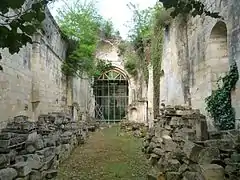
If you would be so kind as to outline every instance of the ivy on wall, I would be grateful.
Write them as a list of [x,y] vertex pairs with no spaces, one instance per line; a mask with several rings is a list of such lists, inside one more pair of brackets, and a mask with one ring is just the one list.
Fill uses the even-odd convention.
[[230,71],[228,73],[225,77],[219,79],[218,83],[218,87],[217,90],[212,91],[212,94],[208,97],[205,99],[207,105],[206,109],[214,120],[215,125],[221,130],[225,130],[234,129],[235,127],[235,113],[231,103],[231,93],[235,86],[239,78],[239,76],[237,66],[235,61],[230,67]]

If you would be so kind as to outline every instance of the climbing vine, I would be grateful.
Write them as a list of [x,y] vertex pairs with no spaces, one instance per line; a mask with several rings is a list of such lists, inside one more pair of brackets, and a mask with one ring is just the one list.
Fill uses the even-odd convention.
[[218,82],[218,86],[217,90],[212,91],[212,94],[208,97],[205,99],[207,105],[206,109],[214,120],[216,127],[217,127],[221,130],[226,130],[233,129],[235,126],[235,113],[231,103],[231,91],[234,89],[239,77],[237,66],[235,61],[231,66],[230,70],[226,76],[222,78],[220,78]]
[[148,52],[148,47],[150,43],[151,37],[150,31],[151,23],[152,12],[152,8],[148,8],[143,10],[140,10],[137,5],[130,3],[127,5],[132,12],[133,14],[132,20],[130,26],[131,27],[129,33],[129,41],[122,42],[119,46],[119,51],[120,49],[119,55],[123,56],[125,61],[124,64],[125,68],[128,72],[130,74],[135,78],[143,78],[147,83],[148,79],[148,64],[147,60],[146,55]]
[[153,68],[153,85],[154,101],[153,99],[154,108],[153,113],[154,111],[154,117],[155,117],[160,114],[159,113],[160,95],[160,79],[162,75],[161,63],[162,63],[163,43],[163,35],[164,27],[170,23],[171,19],[171,18],[168,11],[166,11],[163,7],[158,4],[155,7],[155,9],[153,19],[152,33],[151,38],[151,64]]

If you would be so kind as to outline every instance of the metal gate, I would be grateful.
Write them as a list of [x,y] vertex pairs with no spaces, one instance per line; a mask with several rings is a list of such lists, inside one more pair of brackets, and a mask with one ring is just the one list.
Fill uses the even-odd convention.
[[102,74],[99,78],[95,80],[94,84],[95,106],[95,113],[96,119],[107,122],[118,122],[122,120],[126,115],[128,106],[128,81],[125,75],[117,70],[118,69],[112,69]]

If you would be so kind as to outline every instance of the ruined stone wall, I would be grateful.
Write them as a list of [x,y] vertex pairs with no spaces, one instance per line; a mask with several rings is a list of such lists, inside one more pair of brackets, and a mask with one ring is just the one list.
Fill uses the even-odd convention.
[[[18,54],[10,55],[7,49],[1,50],[2,56],[0,63],[3,69],[0,73],[0,111],[1,117],[0,122],[7,122],[7,119],[16,115],[24,113],[35,120],[40,113],[46,111],[59,111],[63,110],[66,103],[66,77],[61,72],[61,65],[66,56],[67,44],[66,40],[63,37],[51,15],[47,10],[46,12],[46,18],[43,24],[43,32],[36,33],[33,38],[34,43],[22,48]],[[3,128],[5,123],[1,123],[0,127]]]
[[161,116],[154,121],[154,126],[150,128],[145,138],[143,145],[143,151],[151,164],[152,168],[148,175],[148,179],[173,180],[239,180],[240,148],[239,150],[240,140],[240,130],[222,131],[217,131],[207,132],[207,124],[204,116],[200,114],[198,110],[193,110],[189,107],[177,106],[174,107],[168,106],[161,109]]
[[[225,20],[220,20],[204,16],[198,16],[195,18],[185,17],[187,21],[180,21],[177,18],[170,26],[169,34],[165,36],[165,43],[163,61],[164,76],[161,80],[161,101],[167,104],[189,104],[193,107],[199,109],[202,113],[206,115],[205,106],[205,98],[210,95],[212,90],[216,89],[216,81],[220,76],[224,76],[229,69],[230,64],[234,59],[237,63],[239,69],[240,64],[239,57],[239,42],[240,40],[238,36],[239,28],[239,14],[240,2],[236,0],[207,0],[209,1],[204,1],[208,10],[220,11]],[[232,103],[236,111],[236,118],[238,119],[240,115],[239,96],[238,90],[240,86],[238,81],[236,90],[233,93]],[[212,127],[212,120],[208,119],[208,123],[210,128]],[[166,54],[167,51],[169,55]]]
[[55,179],[57,175],[57,170],[60,163],[67,159],[72,151],[76,146],[84,143],[88,135],[88,131],[94,131],[98,127],[96,123],[92,121],[84,122],[77,122],[68,115],[63,113],[52,112],[54,113],[41,114],[36,122],[30,122],[27,116],[17,116],[11,121],[7,125],[0,133],[0,178],[5,180],[22,179],[36,180],[49,179]]
[[[1,116],[0,123],[0,129],[4,127],[10,117],[21,114],[29,116],[32,120],[36,120],[39,114],[48,111],[63,111],[67,112],[71,111],[72,106],[74,102],[78,103],[81,112],[85,112],[88,111],[93,112],[93,101],[90,102],[92,96],[92,92],[89,79],[73,78],[68,78],[61,72],[61,66],[66,57],[66,53],[68,46],[68,40],[64,37],[49,11],[46,9],[46,18],[43,22],[43,31],[36,33],[33,37],[33,44],[28,44],[27,47],[23,47],[19,53],[12,55],[9,54],[7,49],[1,50],[2,56],[3,57],[0,63],[3,69],[0,73],[0,112]],[[76,109],[77,108],[73,108],[75,113]]]

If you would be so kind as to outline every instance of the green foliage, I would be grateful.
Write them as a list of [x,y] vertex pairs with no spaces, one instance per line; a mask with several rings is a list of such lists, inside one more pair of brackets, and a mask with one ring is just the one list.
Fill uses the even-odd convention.
[[146,59],[146,52],[150,43],[151,39],[151,21],[153,8],[149,8],[142,10],[139,9],[138,6],[131,3],[129,3],[128,6],[133,13],[133,15],[131,23],[131,28],[129,32],[129,36],[130,40],[129,42],[121,43],[120,42],[119,49],[119,55],[125,57],[125,67],[128,72],[134,77],[136,78],[138,73],[138,72],[142,72],[146,81],[148,81],[148,63]]
[[151,39],[151,62],[153,69],[153,84],[154,102],[154,117],[155,117],[160,114],[159,113],[159,107],[160,101],[159,97],[160,91],[160,78],[162,74],[161,64],[162,62],[163,42],[163,28],[171,21],[171,17],[170,17],[168,12],[161,6],[158,3],[155,7],[153,18],[152,36]]
[[211,12],[207,10],[206,9],[204,5],[201,1],[197,0],[158,0],[163,3],[163,6],[167,9],[171,9],[171,15],[173,18],[180,14],[190,14],[194,17],[198,15],[200,15],[204,14],[211,17],[216,18],[221,18],[221,17],[218,12]]
[[11,54],[18,53],[21,47],[28,43],[32,43],[32,38],[31,40],[32,35],[36,32],[39,27],[40,29],[41,22],[45,19],[45,15],[44,10],[48,2],[50,2],[53,0],[41,0],[33,2],[27,2],[24,0],[2,0],[0,8],[0,17],[2,21],[0,23],[0,48],[8,48]]
[[92,75],[95,79],[96,78],[98,77],[106,71],[111,69],[112,68],[112,64],[109,62],[103,61],[105,60],[97,59],[96,61],[96,65],[95,65],[93,70],[92,68]]
[[125,68],[129,74],[136,78],[138,73],[137,62],[134,57],[129,57],[125,60],[124,65]]
[[[113,32],[114,32],[112,24],[110,21],[105,21],[99,14],[97,10],[95,1],[83,2],[78,1],[76,3],[63,10],[59,10],[59,15],[57,19],[61,29],[67,36],[71,41],[72,46],[69,50],[67,60],[63,64],[62,69],[65,74],[71,76],[77,76],[81,77],[84,73],[91,77],[99,73],[100,69],[96,69],[102,67],[102,62],[100,66],[98,59],[97,61],[95,58],[95,54],[97,46],[99,42],[103,37],[108,38],[113,37]],[[109,65],[107,62],[106,67]]]
[[207,105],[206,109],[214,120],[216,126],[221,130],[225,130],[234,129],[235,125],[235,113],[233,108],[231,104],[231,91],[234,89],[239,77],[238,71],[236,63],[233,63],[230,68],[230,70],[228,74],[224,77],[219,79],[219,82],[221,82],[221,86],[218,82],[218,89],[213,91],[212,92],[211,96],[207,97],[205,101]]

